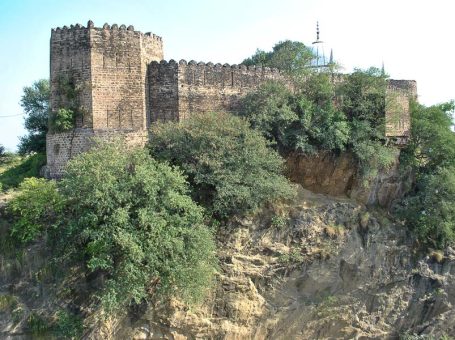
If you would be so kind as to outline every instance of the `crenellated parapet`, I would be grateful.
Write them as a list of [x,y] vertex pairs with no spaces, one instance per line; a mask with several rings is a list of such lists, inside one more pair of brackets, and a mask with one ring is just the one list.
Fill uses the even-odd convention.
[[237,112],[240,108],[240,100],[246,93],[250,92],[268,80],[288,81],[284,74],[275,68],[239,65],[235,65],[207,62],[201,62],[181,60],[177,62],[172,59],[168,61],[152,62],[149,67],[150,98],[151,115],[152,121],[161,120],[182,120],[194,113],[199,112],[218,111]]
[[[90,20],[85,27],[79,24],[51,29],[50,58],[51,109],[54,114],[60,109],[77,108],[75,129],[87,129],[86,133],[79,132],[78,138],[72,138],[72,144],[78,142],[78,149],[84,149],[84,143],[89,144],[89,136],[97,136],[103,131],[114,131],[128,134],[135,132],[142,134],[148,130],[147,114],[149,101],[147,95],[147,67],[150,62],[163,59],[163,39],[155,34],[138,32],[130,25],[105,24],[101,27],[96,27]],[[48,138],[48,147],[47,160],[52,169],[48,170],[53,174],[58,173],[67,159],[71,158],[74,153],[67,154],[73,148],[70,144],[63,147],[62,138],[54,138],[55,132],[50,132]]]
[[399,80],[389,79],[387,83],[386,110],[385,116],[386,122],[386,137],[391,140],[394,144],[399,146],[406,144],[410,135],[411,124],[410,107],[410,100],[417,100],[417,85],[416,81],[410,80]]
[[[155,121],[180,121],[196,113],[213,111],[240,112],[241,99],[266,81],[279,81],[292,88],[292,83],[286,74],[277,69],[259,66],[234,65],[208,62],[164,60],[162,38],[152,33],[137,32],[132,25],[105,24],[97,28],[90,20],[85,27],[79,24],[52,28],[50,46],[51,109],[54,114],[58,109],[76,105],[79,112],[74,131],[48,134],[47,143],[48,172],[54,177],[59,176],[67,161],[76,154],[89,148],[91,137],[118,135],[126,136],[134,143],[142,145],[150,125]],[[405,143],[410,130],[409,99],[417,96],[416,82],[404,80],[390,80],[387,87],[386,136],[397,144]],[[342,82],[344,75],[334,75],[334,82]],[[69,85],[73,89],[71,99],[67,90]]]

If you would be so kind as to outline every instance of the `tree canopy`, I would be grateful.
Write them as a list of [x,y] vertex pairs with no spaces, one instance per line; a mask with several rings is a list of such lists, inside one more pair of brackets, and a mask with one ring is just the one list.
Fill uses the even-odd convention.
[[280,156],[269,145],[259,132],[251,129],[247,121],[227,113],[207,113],[194,116],[182,122],[157,124],[152,128],[151,151],[153,156],[159,159],[167,161],[182,168],[191,184],[193,197],[218,217],[227,217],[252,211],[264,203],[281,198],[287,198],[292,196],[293,191],[288,181],[282,174],[284,163]]
[[12,230],[13,236],[21,242],[28,242],[46,234],[54,258],[61,264],[82,264],[87,276],[104,278],[104,284],[93,294],[106,312],[118,311],[131,304],[159,296],[176,296],[190,302],[199,300],[210,285],[215,266],[215,246],[211,230],[204,223],[204,210],[192,201],[185,178],[180,171],[150,157],[145,149],[130,150],[118,143],[100,145],[70,161],[63,179],[59,182],[31,179],[25,181],[19,193],[10,204],[17,218]]
[[46,142],[46,135],[48,128],[50,89],[49,81],[45,79],[37,80],[30,86],[24,87],[21,99],[21,105],[26,115],[25,120],[25,127],[28,131],[28,135],[21,137],[19,147],[19,153],[24,154],[32,152],[45,152]]

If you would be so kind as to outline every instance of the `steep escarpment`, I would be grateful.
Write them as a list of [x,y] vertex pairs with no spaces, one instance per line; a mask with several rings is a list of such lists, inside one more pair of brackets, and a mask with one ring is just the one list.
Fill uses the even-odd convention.
[[[393,338],[406,334],[426,334],[438,337],[446,334],[453,335],[455,331],[455,279],[455,251],[448,249],[443,259],[421,255],[413,245],[406,229],[394,223],[381,213],[366,211],[364,207],[349,200],[336,200],[301,189],[297,200],[291,204],[267,209],[253,218],[236,221],[218,236],[223,245],[220,251],[220,270],[215,290],[202,307],[189,309],[177,301],[145,307],[134,319],[126,318],[112,335],[116,338],[156,339],[160,338],[179,339],[187,338],[262,339]],[[100,328],[92,334],[93,339],[107,336]]]
[[[189,307],[176,300],[140,305],[124,315],[106,320],[98,319],[93,315],[86,318],[84,338],[99,339],[190,339],[194,338],[247,339],[395,338],[405,334],[423,334],[437,337],[455,334],[455,250],[447,248],[444,255],[429,256],[416,248],[406,228],[394,222],[382,211],[367,211],[364,206],[348,199],[336,199],[299,188],[299,196],[291,203],[269,206],[250,217],[233,221],[218,233],[220,263],[217,279],[206,300],[200,307]],[[17,339],[30,337],[30,317],[57,306],[84,304],[80,297],[71,297],[72,292],[65,292],[64,285],[41,279],[37,269],[43,265],[39,261],[40,252],[37,245],[20,261],[25,275],[13,274],[6,258],[2,264],[2,272],[11,274],[2,278],[1,295],[14,297],[15,305],[5,306],[1,311],[1,337]]]

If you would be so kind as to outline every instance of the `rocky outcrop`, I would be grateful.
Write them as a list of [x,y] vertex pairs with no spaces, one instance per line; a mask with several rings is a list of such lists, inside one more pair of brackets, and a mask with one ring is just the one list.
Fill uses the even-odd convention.
[[188,308],[176,301],[147,308],[135,322],[119,327],[117,338],[132,337],[136,339],[187,339],[196,338],[231,339],[317,339],[352,338],[363,339],[396,338],[406,334],[411,335],[424,334],[436,337],[455,334],[455,251],[448,248],[443,259],[421,256],[415,249],[405,228],[390,221],[386,215],[367,211],[363,206],[347,199],[333,199],[301,189],[294,204],[271,208],[250,219],[245,219],[232,224],[219,237],[223,245],[220,251],[221,268],[214,292],[200,308]]
[[371,205],[378,205],[384,208],[389,208],[393,201],[400,198],[409,190],[412,178],[409,174],[401,174],[399,168],[398,155],[399,157],[399,150],[397,150],[396,158],[393,164],[387,169],[381,169],[375,178],[368,183],[361,180],[357,175],[357,164],[352,154],[346,152],[338,155],[330,152],[322,152],[312,155],[289,154],[286,159],[287,172],[289,177],[292,181],[301,185],[305,188],[314,192],[334,196],[346,196],[364,204]]
[[[407,339],[439,338],[445,335],[455,336],[455,252],[451,247],[440,253],[423,253],[416,248],[406,228],[390,219],[386,213],[376,210],[367,210],[365,206],[347,198],[332,198],[300,188],[298,197],[291,202],[269,206],[251,217],[233,221],[218,233],[220,266],[216,281],[203,304],[190,307],[176,300],[138,306],[123,316],[100,322],[94,315],[87,317],[84,338],[91,339],[367,339],[396,339],[404,335],[411,335]],[[22,266],[27,269],[16,283],[14,277],[3,279],[0,294],[14,294],[19,304],[23,307],[24,319],[33,312],[49,309],[77,301],[52,295],[55,288],[37,282],[32,263],[37,261],[39,252],[32,249],[29,256],[23,260]],[[15,339],[27,338],[25,322],[12,319],[14,314],[0,311],[1,337]],[[59,283],[63,291],[65,284]]]

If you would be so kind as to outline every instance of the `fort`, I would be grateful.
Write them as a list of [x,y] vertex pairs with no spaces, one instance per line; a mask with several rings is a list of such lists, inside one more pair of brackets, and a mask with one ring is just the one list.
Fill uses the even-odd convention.
[[[47,164],[45,171],[46,177],[59,178],[68,160],[89,148],[94,137],[105,140],[121,136],[129,145],[143,145],[147,142],[149,126],[157,121],[180,121],[198,112],[218,111],[237,112],[241,109],[240,101],[243,96],[268,80],[287,81],[286,75],[279,70],[265,67],[206,63],[182,60],[178,62],[164,59],[162,38],[154,34],[135,31],[133,26],[105,25],[99,29],[90,20],[85,27],[78,24],[67,27],[52,29],[50,43],[50,54],[51,116],[56,114],[60,108],[68,107],[71,101],[77,101],[78,113],[74,128],[68,131],[50,131],[46,137]],[[417,97],[416,81],[402,80],[389,80],[387,93],[398,105],[386,111],[386,136],[398,144],[405,143],[410,130],[409,96]],[[65,80],[71,83],[75,98],[71,98],[61,83]]]

